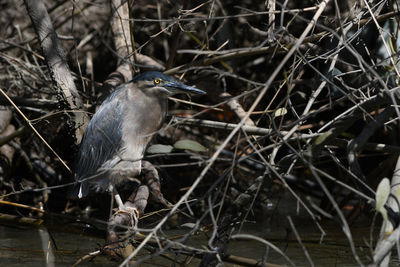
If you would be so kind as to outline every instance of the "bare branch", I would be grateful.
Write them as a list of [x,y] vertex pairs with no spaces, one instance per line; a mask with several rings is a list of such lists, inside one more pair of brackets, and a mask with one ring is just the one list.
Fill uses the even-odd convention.
[[[59,99],[67,109],[74,110],[83,110],[83,105],[79,94],[76,88],[63,51],[59,43],[57,34],[53,28],[52,23],[43,2],[40,0],[26,0],[25,3],[27,10],[40,41],[41,47],[51,74],[51,77],[55,85],[57,91],[57,95]],[[84,112],[78,112],[74,114],[74,121],[70,128],[75,129],[75,136],[78,144],[80,142],[89,120],[87,116]]]

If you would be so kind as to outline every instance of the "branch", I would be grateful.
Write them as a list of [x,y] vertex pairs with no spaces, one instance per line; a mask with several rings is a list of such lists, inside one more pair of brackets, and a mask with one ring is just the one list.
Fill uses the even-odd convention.
[[378,115],[370,122],[366,125],[360,134],[349,143],[347,150],[349,165],[351,170],[355,175],[359,177],[363,177],[361,169],[356,157],[357,153],[361,150],[368,140],[375,132],[378,129],[391,117],[395,110],[392,106],[388,106],[383,112]]
[[[373,262],[370,266],[387,266],[390,260],[392,248],[399,242],[400,236],[400,227],[398,226],[394,230],[392,223],[384,220],[382,224],[382,228],[379,239],[376,246],[373,256]],[[389,207],[397,214],[399,213],[399,203],[400,195],[399,197],[400,175],[400,156],[397,160],[397,162],[391,182],[391,187],[390,192],[392,197],[389,198],[386,204]]]
[[[51,74],[52,79],[57,91],[57,96],[60,102],[62,102],[66,109],[75,110],[82,110],[83,106],[82,101],[76,88],[63,51],[60,45],[57,34],[54,29],[51,21],[44,4],[41,0],[25,0],[25,5],[37,35],[39,39],[42,50],[46,60],[47,65]],[[89,120],[86,114],[82,112],[78,112],[74,113],[74,120],[69,121],[70,129],[75,129],[75,137],[78,144],[81,140],[85,129]]]
[[[257,48],[251,48],[238,51],[231,52],[211,58],[200,59],[190,63],[184,64],[168,70],[164,73],[169,74],[173,74],[186,69],[193,66],[206,66],[214,64],[222,61],[226,61],[238,58],[258,55],[267,54],[273,52],[287,51],[297,44],[297,40],[295,40],[282,47],[277,48],[272,46]],[[323,31],[305,38],[302,44],[313,43],[311,42],[317,41],[330,34],[328,31]],[[378,16],[376,19],[378,22],[385,21],[390,18],[398,16],[400,13],[400,11],[396,12],[391,12]],[[349,22],[352,24],[351,29],[366,25],[371,19],[364,19],[359,21]],[[341,30],[341,28],[338,28],[332,31],[337,32]],[[213,54],[213,51],[209,52]]]
[[[317,158],[319,154],[322,149],[326,144],[331,142],[340,134],[346,130],[354,124],[358,120],[363,117],[367,113],[373,111],[380,107],[380,106],[390,104],[391,100],[389,96],[384,91],[359,104],[358,103],[323,126],[319,131],[321,133],[326,130],[329,126],[331,128],[325,132],[326,136],[320,140],[318,138],[312,146],[312,154],[314,158]],[[389,93],[394,93],[400,90],[398,88],[394,88],[389,91]]]
[[[220,96],[223,100],[227,100],[227,101],[226,105],[237,115],[239,119],[243,119],[245,117],[246,113],[242,106],[239,102],[237,98],[228,99],[232,97],[233,96],[226,92],[224,92],[220,94]],[[245,121],[245,125],[248,126],[255,126],[255,125],[254,121],[250,118],[249,118]]]
[[[215,129],[225,130],[230,131],[238,127],[238,124],[221,122],[209,120],[196,119],[173,117],[171,122],[174,123],[188,125],[204,127]],[[244,125],[240,128],[248,134],[253,135],[270,135],[276,133],[276,131],[272,129],[263,128],[255,126],[250,126]],[[319,134],[294,134],[294,138],[299,139],[304,139],[315,138],[319,136]],[[280,131],[280,134],[284,135],[287,131]]]
[[111,5],[112,17],[110,22],[114,38],[114,44],[116,48],[116,54],[118,58],[117,69],[109,75],[107,79],[104,83],[100,93],[101,94],[100,98],[103,98],[111,92],[114,88],[123,83],[130,81],[133,77],[133,72],[132,63],[139,66],[140,65],[144,66],[150,69],[158,70],[162,71],[165,67],[153,59],[147,56],[138,53],[134,51],[133,34],[133,21],[131,26],[129,22],[132,21],[129,16],[130,12],[128,4],[129,1],[116,0],[112,0]]

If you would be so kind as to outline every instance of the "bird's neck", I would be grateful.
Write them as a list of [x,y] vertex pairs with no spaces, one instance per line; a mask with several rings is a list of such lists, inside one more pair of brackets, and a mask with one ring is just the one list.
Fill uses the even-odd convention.
[[131,133],[138,136],[145,136],[155,134],[161,127],[164,121],[168,106],[168,100],[162,97],[158,97],[151,94],[145,94],[143,91],[139,90],[138,91],[132,92],[127,96],[129,99],[128,104],[126,108],[126,118],[129,122],[127,124]]

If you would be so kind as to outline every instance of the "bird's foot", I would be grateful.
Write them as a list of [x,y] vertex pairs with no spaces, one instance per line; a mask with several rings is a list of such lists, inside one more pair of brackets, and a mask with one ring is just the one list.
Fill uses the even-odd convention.
[[131,207],[123,205],[118,208],[119,209],[115,212],[114,216],[117,216],[118,214],[123,215],[125,215],[124,214],[129,216],[130,226],[132,227],[136,227],[138,223],[139,213],[138,209],[134,207]]

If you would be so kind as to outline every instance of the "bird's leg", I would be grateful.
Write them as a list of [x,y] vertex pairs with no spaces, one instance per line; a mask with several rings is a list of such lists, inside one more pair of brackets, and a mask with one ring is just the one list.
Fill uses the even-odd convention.
[[142,170],[141,168],[143,179],[145,180],[143,181],[149,188],[150,192],[152,196],[152,200],[162,204],[168,207],[170,206],[169,202],[164,198],[162,193],[161,192],[161,188],[159,176],[158,172],[156,169],[150,162],[146,161],[142,161]]
[[141,185],[133,191],[131,195],[128,199],[123,205],[124,211],[120,210],[113,214],[109,220],[107,231],[107,240],[106,253],[114,257],[118,257],[118,255],[123,255],[125,250],[129,251],[129,247],[128,243],[129,239],[126,239],[127,235],[131,235],[130,227],[136,227],[138,222],[139,214],[143,214],[146,207],[149,195],[149,190],[147,185]]
[[119,210],[124,210],[124,205],[121,198],[119,194],[114,186],[110,185],[111,188],[112,186],[112,191]]
[[[121,198],[119,194],[114,186],[110,185],[110,190],[112,190],[116,204],[117,202],[118,209],[112,218],[113,218],[117,215],[122,213],[128,215],[130,219],[130,226],[134,227],[135,226],[136,226],[138,221],[139,213],[138,209],[132,204],[131,196],[125,204],[123,203]],[[136,191],[131,194],[135,196],[137,193]],[[110,223],[112,220],[114,219],[110,219]]]

